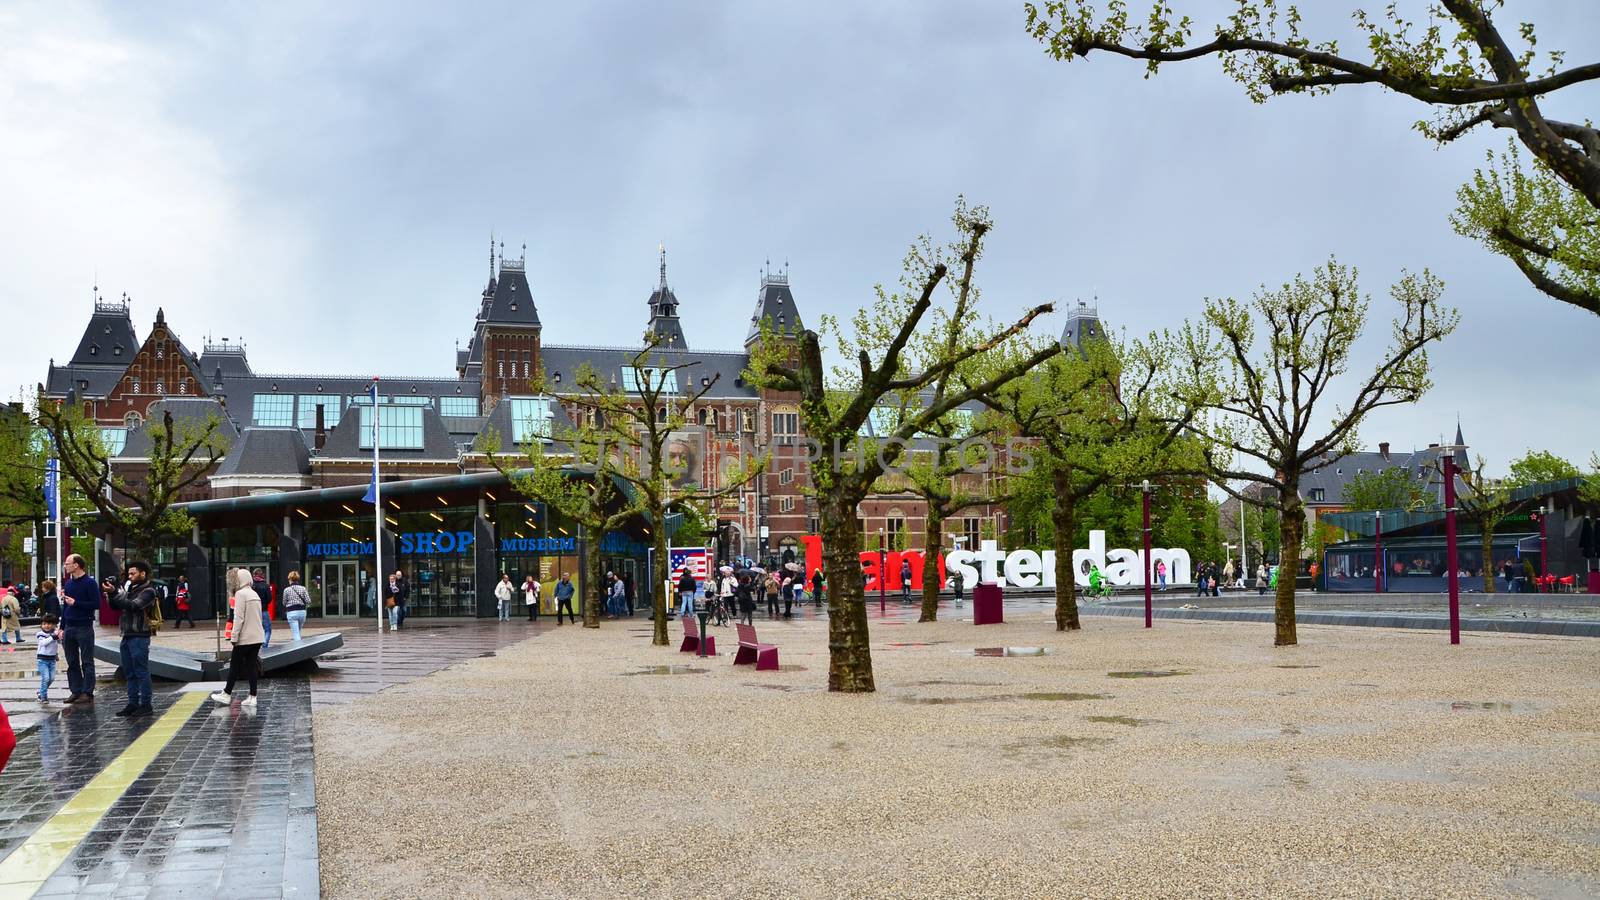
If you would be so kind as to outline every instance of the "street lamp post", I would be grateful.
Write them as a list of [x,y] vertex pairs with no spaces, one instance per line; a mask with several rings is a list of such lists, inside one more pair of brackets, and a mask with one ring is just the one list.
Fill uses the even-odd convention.
[[1447,555],[1451,644],[1460,644],[1459,591],[1455,478],[1455,467],[1454,454],[1458,448],[1450,446],[1442,449],[1447,541]]
[[1547,500],[1546,506],[1541,510],[1540,523],[1541,579],[1547,579],[1549,575],[1547,526],[1548,520],[1554,513],[1554,507],[1553,500]]
[[1385,568],[1382,552],[1382,513],[1380,509],[1374,512],[1375,518],[1375,537],[1374,564],[1375,592],[1383,593],[1383,579]]
[[879,557],[878,576],[880,600],[880,616],[886,615],[886,547],[884,531],[880,527],[879,534],[879,546],[878,553]]
[[1150,500],[1151,483],[1147,479],[1141,482],[1143,530],[1143,553],[1142,558],[1145,610],[1145,628],[1151,628],[1153,619],[1151,584],[1151,554],[1152,546]]

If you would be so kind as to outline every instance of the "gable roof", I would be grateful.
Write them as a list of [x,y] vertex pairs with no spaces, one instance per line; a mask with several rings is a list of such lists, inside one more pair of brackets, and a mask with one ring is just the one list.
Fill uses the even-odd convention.
[[772,329],[779,334],[791,336],[799,334],[805,329],[785,272],[768,274],[763,276],[746,341],[747,346],[759,338],[763,322],[769,322]]
[[119,365],[125,368],[140,347],[126,302],[102,301],[97,299],[93,314],[69,362],[72,366],[93,365]]
[[218,432],[228,439],[230,448],[237,440],[240,432],[219,401],[211,398],[169,398],[151,403],[146,420],[138,427],[129,431],[123,448],[116,456],[120,459],[148,459],[151,443],[147,430],[152,424],[162,422],[164,412],[170,411],[177,427],[186,422],[201,423],[209,416],[216,415],[221,423]]
[[246,427],[233,444],[215,472],[215,476],[248,475],[305,475],[311,472],[309,451],[301,432],[295,428],[274,428]]
[[518,325],[532,327],[541,326],[532,294],[525,274],[523,262],[515,260],[501,260],[499,275],[495,280],[493,290],[484,321],[492,325]]

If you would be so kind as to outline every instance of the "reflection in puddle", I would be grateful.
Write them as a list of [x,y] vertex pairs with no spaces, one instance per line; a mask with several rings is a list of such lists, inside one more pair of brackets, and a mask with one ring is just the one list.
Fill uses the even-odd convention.
[[1122,715],[1111,715],[1107,716],[1086,716],[1087,721],[1108,724],[1114,724],[1135,727],[1140,727],[1155,724],[1164,724],[1164,720],[1152,719],[1143,719]]
[[1002,694],[966,697],[924,697],[906,696],[897,698],[900,702],[924,705],[939,705],[996,702],[1002,702],[1014,700],[1049,701],[1075,701],[1109,699],[1109,695],[1089,693],[1063,692],[1032,692],[1016,694]]
[[1044,701],[1075,701],[1109,699],[1109,695],[1090,693],[1068,692],[1033,692],[1020,695],[1022,699]]
[[1110,672],[1107,676],[1115,678],[1156,678],[1176,676],[1191,674],[1191,672],[1183,670],[1134,670],[1132,671]]
[[[1047,648],[1039,647],[988,647],[984,648],[974,648],[969,655],[981,657],[1036,657],[1043,656],[1050,652]],[[955,651],[959,653],[967,653],[970,651]]]
[[1532,706],[1528,703],[1497,701],[1455,701],[1450,703],[1450,710],[1459,711],[1527,712],[1532,710]]
[[637,671],[620,673],[627,676],[640,675],[683,675],[707,673],[708,669],[676,665],[657,665],[644,667]]
[[1285,669],[1303,669],[1320,668],[1320,665],[1302,664],[1281,664],[1273,666],[1276,668]]
[[985,682],[939,679],[931,679],[914,682],[911,684],[919,686],[934,686],[943,685],[966,686],[997,686],[999,683],[991,682]]
[[782,664],[778,667],[778,671],[807,671],[807,667],[802,665],[794,664]]
[[1069,750],[1077,748],[1093,747],[1113,743],[1109,738],[1082,737],[1067,735],[1055,735],[1032,741],[1021,741],[1008,744],[1002,748],[1002,755],[1009,759],[1015,759],[1026,752],[1044,750]]

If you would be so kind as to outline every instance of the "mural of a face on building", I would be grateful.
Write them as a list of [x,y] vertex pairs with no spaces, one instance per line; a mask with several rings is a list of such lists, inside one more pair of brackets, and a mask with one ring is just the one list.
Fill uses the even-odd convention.
[[701,461],[703,457],[703,436],[699,432],[674,432],[669,436],[664,449],[664,470],[672,484],[677,487],[696,488],[700,486],[701,478]]

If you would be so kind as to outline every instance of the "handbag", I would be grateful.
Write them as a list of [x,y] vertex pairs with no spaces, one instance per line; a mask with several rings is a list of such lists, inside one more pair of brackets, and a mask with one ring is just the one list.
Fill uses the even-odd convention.
[[386,608],[395,608],[398,604],[397,599],[392,596],[387,598],[386,603]]

